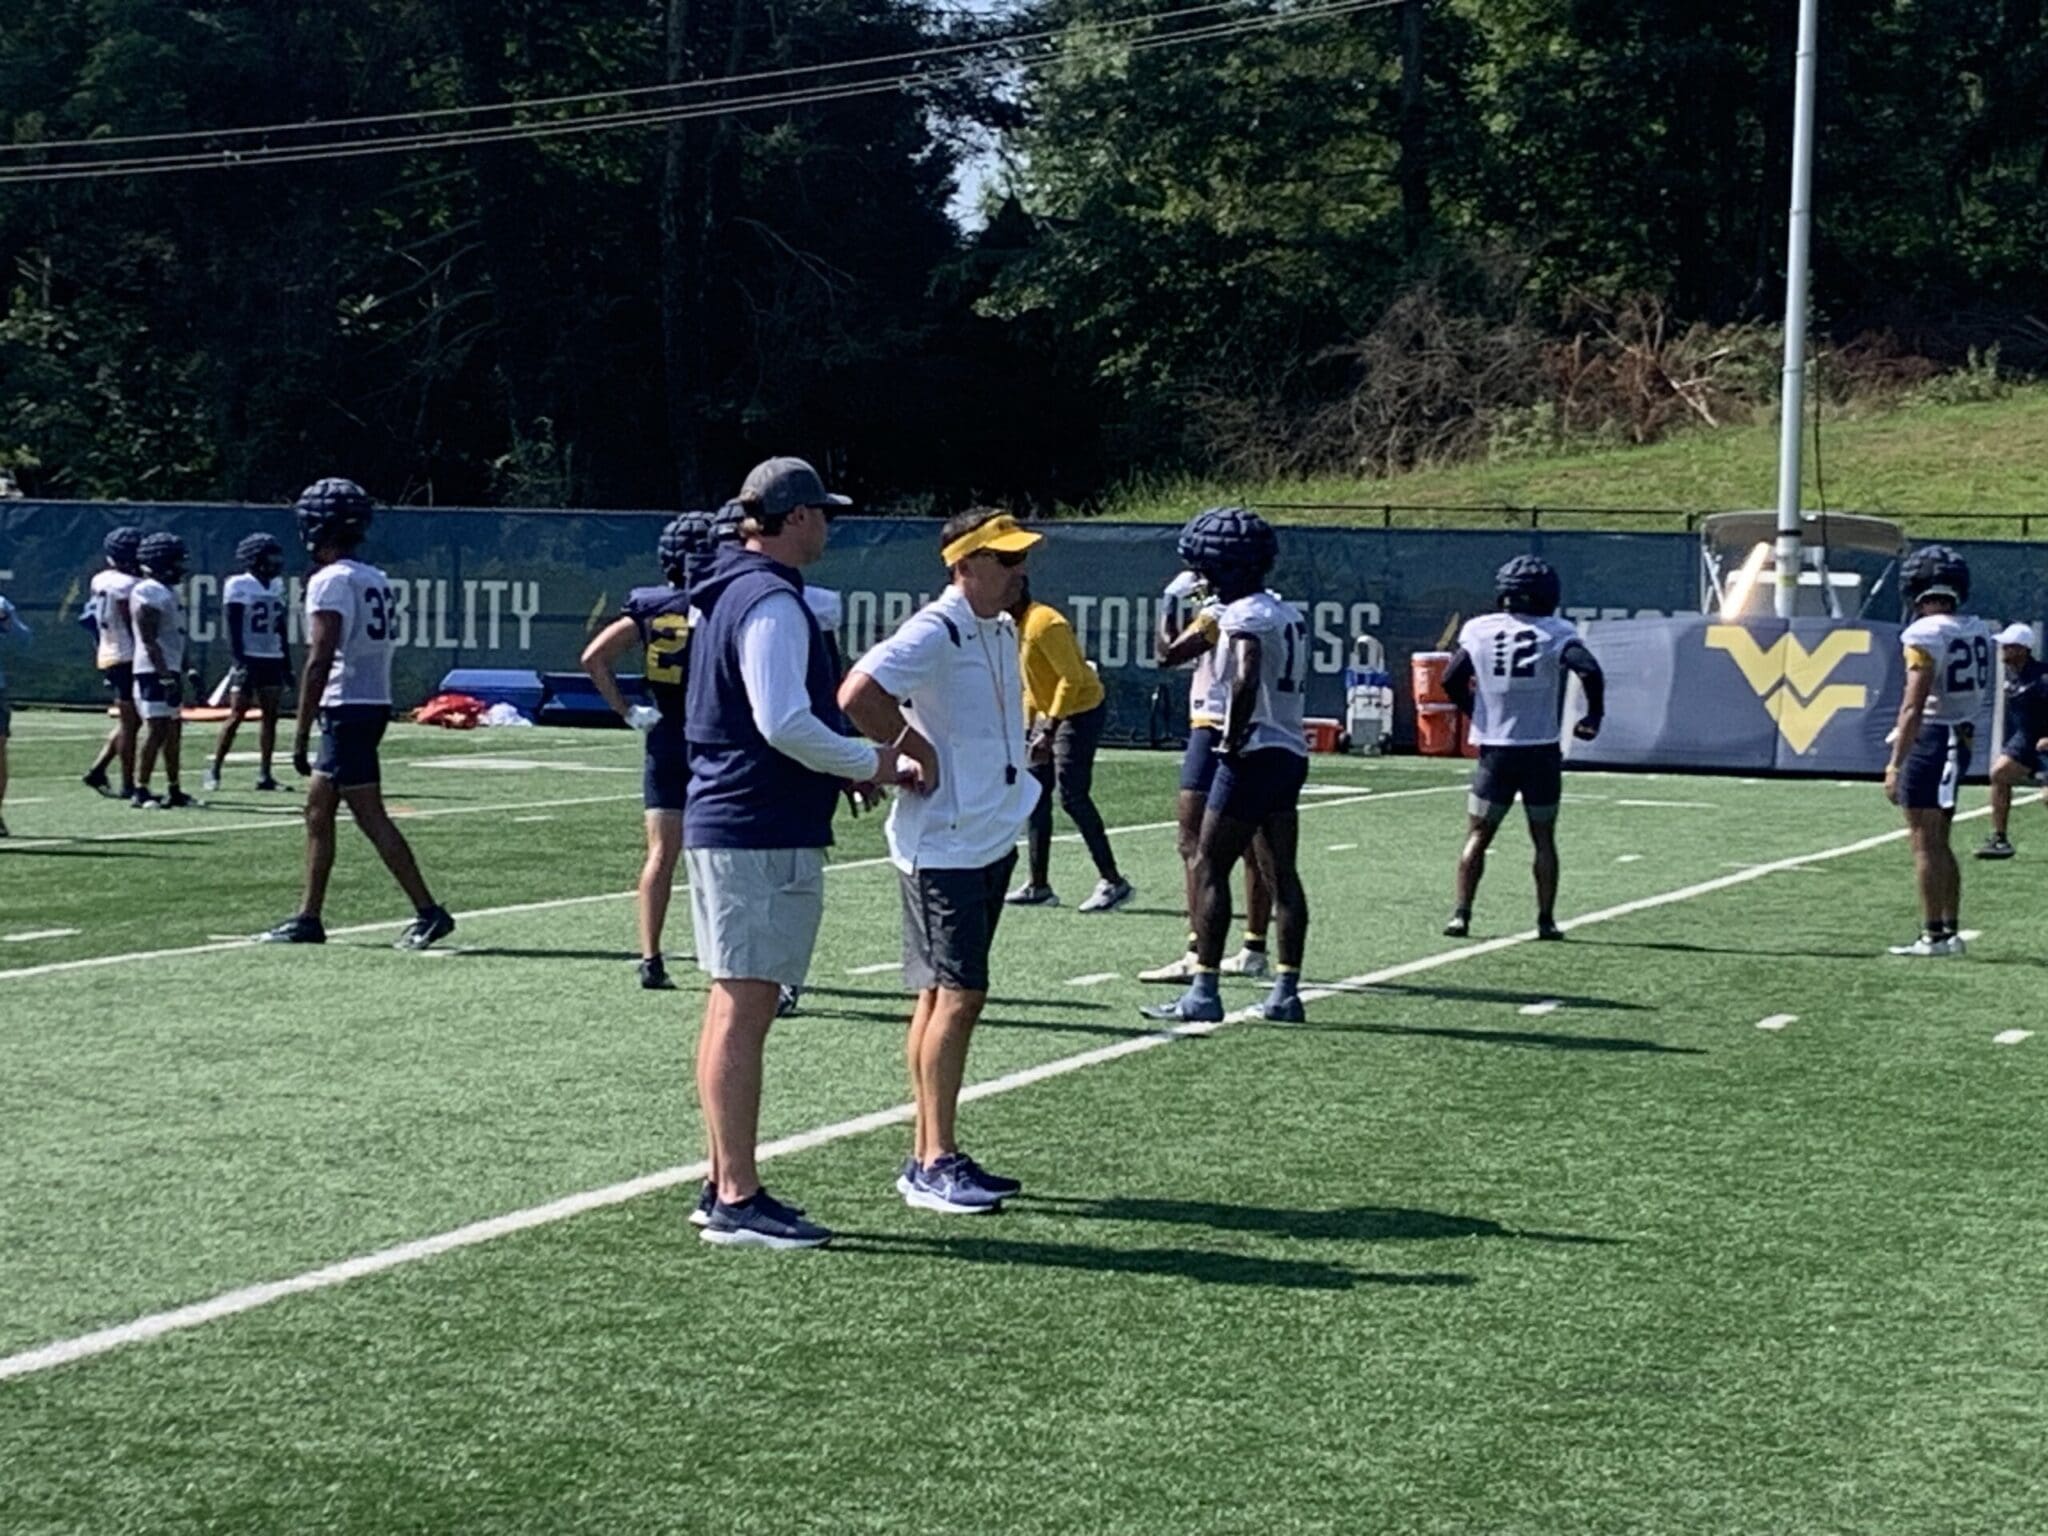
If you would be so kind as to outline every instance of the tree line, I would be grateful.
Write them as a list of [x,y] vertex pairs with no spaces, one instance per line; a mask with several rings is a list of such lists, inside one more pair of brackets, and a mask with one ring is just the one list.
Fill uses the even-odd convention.
[[[668,84],[729,105],[801,82],[907,77],[896,87],[598,131],[173,174],[10,182],[19,171],[149,151],[24,149],[0,155],[0,461],[32,495],[277,500],[317,473],[350,473],[392,501],[653,507],[715,502],[765,452],[805,451],[879,507],[940,512],[979,499],[1081,504],[1120,479],[1245,464],[1374,472],[1474,444],[1474,425],[1584,400],[1595,376],[1615,392],[1686,387],[1656,356],[1664,338],[1770,321],[1781,289],[1796,6],[1786,0],[1403,0],[1313,14],[1330,0],[1245,0],[1191,12],[1185,0],[1033,0],[995,11],[904,0],[256,0],[168,6],[149,0],[13,0],[0,18],[0,119],[12,146],[378,116],[356,140],[406,132],[423,111]],[[1828,0],[1823,9],[1815,261],[1816,326],[1887,355],[1951,360],[1992,344],[2022,369],[2048,365],[2048,34],[2041,0]],[[559,123],[615,102],[531,108],[463,121]],[[947,212],[968,167],[985,203],[965,230]],[[779,74],[870,57],[900,61],[853,73]]]

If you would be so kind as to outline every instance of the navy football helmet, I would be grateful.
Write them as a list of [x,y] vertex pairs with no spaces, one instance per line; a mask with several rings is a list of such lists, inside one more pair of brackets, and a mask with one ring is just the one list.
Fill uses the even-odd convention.
[[174,583],[182,578],[188,556],[185,542],[175,534],[160,531],[148,535],[141,541],[138,554],[138,563],[149,576],[167,584]]
[[1219,596],[1228,601],[1260,589],[1278,556],[1278,540],[1273,528],[1256,513],[1239,506],[1208,508],[1189,521],[1178,536],[1177,551],[1185,566],[1210,584]]
[[237,543],[235,555],[237,562],[250,574],[263,581],[269,581],[280,575],[284,567],[284,553],[280,541],[269,533],[258,532],[247,535]]
[[123,573],[134,574],[139,571],[138,556],[144,536],[142,529],[132,526],[121,526],[107,534],[103,540],[103,553],[109,565]]
[[740,501],[734,500],[724,504],[712,514],[712,529],[714,546],[740,542],[744,539],[744,525],[747,515],[747,510]]
[[1561,583],[1558,574],[1548,562],[1537,556],[1521,555],[1508,561],[1496,572],[1495,587],[1499,607],[1534,616],[1547,616],[1555,613],[1561,599]]
[[1912,552],[1901,565],[1900,574],[1902,590],[1909,605],[1916,605],[1926,598],[1947,597],[1959,605],[1968,599],[1971,587],[1969,563],[1957,552],[1948,546],[1936,544],[1924,546]]
[[358,484],[345,478],[332,477],[322,479],[307,487],[297,499],[295,510],[301,541],[309,551],[324,543],[333,543],[349,549],[360,542],[369,527],[374,509],[371,498]]
[[683,511],[663,528],[658,541],[658,561],[664,575],[672,585],[683,586],[694,573],[701,560],[712,549],[713,523],[711,514],[700,511]]

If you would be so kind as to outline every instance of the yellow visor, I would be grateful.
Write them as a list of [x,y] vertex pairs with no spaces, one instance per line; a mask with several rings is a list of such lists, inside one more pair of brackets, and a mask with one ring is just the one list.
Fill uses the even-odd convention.
[[942,561],[949,568],[973,554],[981,552],[1012,553],[1027,551],[1042,541],[1043,535],[1020,528],[1013,516],[1005,514],[990,519],[942,548]]

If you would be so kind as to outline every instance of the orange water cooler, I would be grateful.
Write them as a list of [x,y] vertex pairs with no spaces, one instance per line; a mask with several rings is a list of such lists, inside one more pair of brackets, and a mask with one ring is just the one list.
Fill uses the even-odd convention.
[[1452,652],[1431,651],[1415,653],[1411,659],[1411,686],[1415,707],[1418,752],[1424,756],[1459,756],[1464,749],[1462,717],[1443,687],[1443,677],[1453,659]]

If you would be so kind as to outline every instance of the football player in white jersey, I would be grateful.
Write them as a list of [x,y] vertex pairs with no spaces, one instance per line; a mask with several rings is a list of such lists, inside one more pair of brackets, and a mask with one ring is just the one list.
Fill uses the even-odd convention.
[[112,795],[107,769],[118,760],[121,776],[120,799],[134,800],[134,771],[139,725],[133,694],[133,637],[128,599],[141,575],[138,557],[143,534],[139,528],[124,525],[107,534],[102,542],[106,567],[93,576],[82,621],[95,633],[95,662],[115,703],[117,720],[82,781],[101,795]]
[[1907,677],[1884,780],[1885,796],[1902,809],[1913,847],[1924,930],[1913,943],[1891,947],[1893,956],[1950,957],[1965,953],[1959,932],[1960,868],[1949,842],[1959,786],[1968,770],[1975,736],[1990,723],[1999,648],[1986,621],[1957,612],[1971,591],[1968,562],[1947,546],[1931,545],[1914,551],[1901,565],[1901,587],[1913,617],[1901,636]]
[[1604,714],[1604,676],[1570,622],[1555,617],[1562,589],[1555,569],[1537,556],[1519,556],[1503,565],[1496,575],[1497,610],[1467,622],[1442,685],[1459,709],[1471,717],[1471,738],[1480,749],[1468,802],[1468,833],[1457,864],[1454,910],[1443,931],[1450,937],[1466,937],[1489,845],[1517,798],[1521,799],[1533,846],[1539,940],[1563,939],[1554,915],[1560,871],[1554,829],[1561,802],[1562,758],[1560,739],[1568,671],[1580,676],[1587,710],[1573,728],[1579,740],[1595,739]]
[[[1181,764],[1177,810],[1177,845],[1183,865],[1189,928],[1186,950],[1180,960],[1140,973],[1141,982],[1186,984],[1198,968],[1195,916],[1198,899],[1194,870],[1201,826],[1217,763],[1216,749],[1224,719],[1225,701],[1218,690],[1220,618],[1223,608],[1193,572],[1184,571],[1167,587],[1160,606],[1156,656],[1160,668],[1191,666],[1189,701],[1189,733]],[[1221,973],[1262,980],[1268,973],[1267,933],[1273,903],[1263,867],[1269,860],[1257,844],[1244,863],[1246,920],[1240,952],[1222,962]],[[1181,602],[1190,599],[1196,604],[1192,618],[1182,627],[1179,620]]]
[[[188,807],[197,803],[179,788],[186,629],[177,585],[184,577],[187,550],[181,538],[168,532],[156,532],[142,539],[138,557],[144,575],[131,589],[129,604],[133,644],[133,690],[144,734],[137,754],[136,783],[132,804],[136,809],[168,809]],[[148,785],[160,756],[165,769],[166,795],[160,799],[151,794]]]
[[[270,943],[325,943],[322,911],[335,853],[337,811],[344,801],[417,912],[395,943],[397,949],[422,950],[454,930],[455,920],[430,894],[409,844],[386,810],[382,797],[378,750],[392,711],[390,678],[396,594],[384,572],[354,557],[373,516],[369,495],[351,480],[330,477],[307,487],[296,503],[297,526],[315,567],[306,592],[308,644],[300,682],[293,752],[294,770],[310,778],[305,811],[308,836],[305,892],[300,911],[262,936]],[[322,729],[318,761],[311,757],[310,734],[316,716]]]
[[1203,511],[1184,528],[1179,543],[1181,558],[1219,598],[1216,693],[1223,710],[1218,763],[1207,797],[1195,855],[1197,962],[1186,993],[1172,1003],[1143,1009],[1147,1018],[1212,1023],[1224,1017],[1218,988],[1222,954],[1231,918],[1230,879],[1238,860],[1264,852],[1274,901],[1276,964],[1271,992],[1251,1013],[1283,1023],[1304,1020],[1298,984],[1310,914],[1297,867],[1299,797],[1307,775],[1307,745],[1303,721],[1308,653],[1307,628],[1301,612],[1264,589],[1278,552],[1277,537],[1264,519],[1240,507]]
[[202,788],[210,792],[219,789],[224,763],[242,721],[253,703],[260,711],[259,751],[260,771],[255,787],[262,792],[282,789],[272,770],[282,693],[289,674],[282,544],[272,535],[259,532],[247,535],[237,544],[236,557],[243,570],[227,579],[222,592],[224,626],[235,663],[229,685],[229,715],[222,727]]

